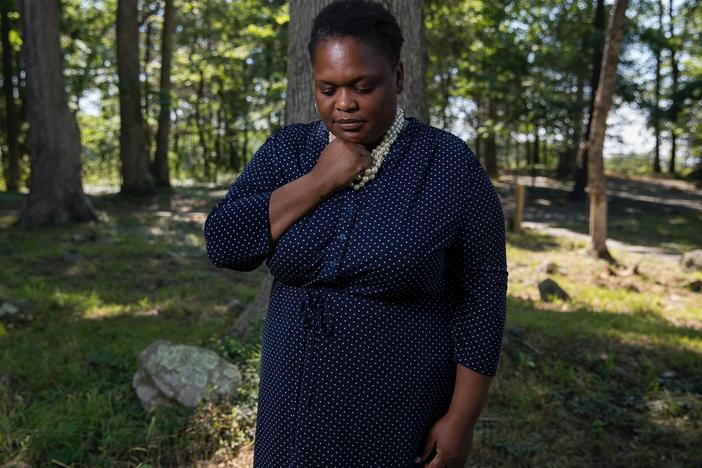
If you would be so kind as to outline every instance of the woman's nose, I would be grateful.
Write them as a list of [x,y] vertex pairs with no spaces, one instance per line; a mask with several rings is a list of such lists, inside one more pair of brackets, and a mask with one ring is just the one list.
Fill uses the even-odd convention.
[[346,112],[354,110],[358,106],[353,96],[351,91],[346,89],[340,89],[338,92],[338,98],[336,102],[336,106],[337,110]]

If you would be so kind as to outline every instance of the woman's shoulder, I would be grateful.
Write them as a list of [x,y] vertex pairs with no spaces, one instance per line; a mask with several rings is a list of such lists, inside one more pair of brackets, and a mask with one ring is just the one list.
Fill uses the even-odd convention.
[[433,149],[433,156],[443,167],[451,167],[452,171],[457,171],[456,175],[463,174],[461,175],[466,176],[480,167],[482,167],[477,157],[465,140],[450,131],[436,127],[414,118],[414,123],[418,128],[419,137],[417,141],[424,144],[429,143]]

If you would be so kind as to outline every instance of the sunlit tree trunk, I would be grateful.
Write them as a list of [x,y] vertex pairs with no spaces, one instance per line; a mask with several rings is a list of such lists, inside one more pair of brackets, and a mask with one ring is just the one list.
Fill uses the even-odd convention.
[[30,191],[27,203],[16,222],[22,225],[37,225],[60,224],[72,222],[97,221],[97,217],[83,190],[81,176],[81,145],[79,129],[75,117],[68,108],[62,66],[62,57],[59,41],[59,15],[58,2],[47,2],[43,0],[25,0],[19,2],[25,67],[26,71],[29,130],[29,150],[31,166]]
[[168,160],[168,142],[170,129],[171,97],[171,72],[173,45],[173,35],[175,23],[175,10],[173,0],[165,0],[161,47],[161,59],[158,126],[156,137],[156,148],[152,171],[156,184],[161,187],[170,187]]
[[603,150],[607,117],[613,98],[613,94],[616,81],[620,50],[626,24],[626,16],[627,0],[617,0],[610,18],[605,45],[600,80],[600,84],[597,89],[591,132],[587,144],[588,153],[589,175],[588,181],[590,200],[590,219],[591,253],[597,257],[613,261],[606,245],[607,229],[607,205],[606,182],[604,173]]
[[150,174],[148,155],[146,149],[146,143],[145,124],[142,112],[139,72],[137,5],[137,0],[118,0],[116,29],[117,33],[117,64],[119,83],[120,117],[120,146],[122,181],[121,193],[126,194],[147,194],[153,192],[153,180]]

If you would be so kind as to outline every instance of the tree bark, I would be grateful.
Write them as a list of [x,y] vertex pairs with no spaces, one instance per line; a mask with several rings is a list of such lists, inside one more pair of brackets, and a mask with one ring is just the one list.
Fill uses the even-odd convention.
[[576,80],[575,106],[573,111],[570,115],[571,123],[572,137],[568,142],[566,146],[560,154],[556,172],[557,177],[568,179],[573,175],[575,168],[575,159],[577,155],[577,147],[580,143],[582,138],[582,120],[584,77],[579,73]]
[[603,152],[607,116],[612,103],[614,90],[616,82],[620,50],[626,24],[626,16],[627,0],[617,0],[610,18],[605,46],[599,86],[597,90],[591,133],[587,143],[588,151],[589,176],[588,180],[590,199],[590,217],[591,253],[599,258],[613,262],[614,260],[608,251],[606,244],[607,230],[607,205],[606,182],[604,173]]
[[669,43],[671,44],[670,51],[671,73],[672,77],[671,96],[671,112],[670,116],[671,122],[671,146],[668,170],[669,174],[674,174],[676,171],[677,135],[676,131],[677,123],[677,118],[681,108],[678,95],[679,71],[679,66],[676,47],[675,49],[675,20],[672,0],[669,0],[669,32],[670,38]]
[[489,124],[488,133],[485,144],[485,168],[490,177],[494,178],[498,176],[497,153],[497,149],[495,129],[496,115],[494,100],[493,98],[488,98],[488,115],[490,123]]
[[429,119],[425,81],[428,59],[426,37],[424,25],[424,0],[386,0],[384,3],[396,18],[402,31],[404,42],[401,55],[405,73],[404,92],[407,102],[406,114],[428,123]]
[[[602,67],[603,47],[604,43],[603,38],[606,22],[604,0],[596,0],[596,4],[594,24],[596,39],[593,51],[593,65],[590,86],[591,91],[590,96],[590,102],[588,120],[584,136],[583,135],[584,142],[588,141],[590,135],[594,111],[595,101],[595,95],[599,86],[600,72]],[[570,194],[570,199],[574,201],[580,201],[586,199],[585,189],[587,185],[588,177],[588,152],[585,145],[581,144],[578,149],[576,160],[575,183],[573,189]]]
[[[290,0],[290,22],[288,32],[288,54],[287,71],[288,89],[285,112],[285,123],[310,122],[318,119],[314,109],[312,70],[307,50],[307,46],[314,17],[322,8],[331,2],[331,0]],[[401,59],[404,63],[405,79],[404,91],[407,102],[406,115],[428,122],[425,79],[427,63],[426,41],[423,18],[423,10],[424,0],[385,0],[381,1],[395,16],[402,31],[405,42],[402,49]]]
[[117,64],[119,83],[120,117],[120,146],[122,182],[121,194],[142,195],[153,193],[154,185],[149,169],[149,162],[146,144],[145,123],[142,112],[139,71],[137,0],[118,0],[116,29],[117,35]]
[[79,129],[75,117],[68,108],[62,66],[62,58],[59,40],[59,15],[58,2],[46,2],[42,0],[25,0],[19,2],[20,10],[24,60],[27,80],[27,100],[29,123],[29,148],[31,168],[30,189],[28,200],[18,219],[16,224],[33,226],[98,220],[91,204],[83,190],[81,176],[81,145]]
[[168,160],[168,143],[170,128],[171,96],[171,73],[173,46],[173,35],[175,24],[175,10],[173,0],[165,0],[163,25],[161,45],[161,59],[158,126],[156,137],[156,148],[152,172],[157,186],[164,187],[170,187]]
[[[661,56],[661,48],[660,43],[656,42],[655,47],[656,71],[654,97],[655,102],[653,112],[653,117],[655,141],[653,168],[653,173],[662,173],[660,153],[660,138],[661,134],[660,121],[661,70],[662,63]],[[663,2],[660,0],[658,2],[658,18],[659,34],[663,36]]]
[[0,33],[2,37],[3,90],[5,99],[6,135],[8,149],[6,155],[6,159],[3,163],[4,174],[7,192],[15,192],[19,191],[21,173],[20,172],[20,156],[18,136],[19,134],[19,124],[14,95],[14,87],[13,78],[14,74],[13,59],[13,53],[9,38],[11,26],[9,18],[10,6],[5,2],[0,13]]

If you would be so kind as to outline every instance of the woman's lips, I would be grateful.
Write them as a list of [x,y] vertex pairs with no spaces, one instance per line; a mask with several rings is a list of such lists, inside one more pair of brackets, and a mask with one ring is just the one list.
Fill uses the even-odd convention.
[[363,126],[365,122],[360,120],[344,120],[340,121],[335,121],[336,125],[341,129],[345,131],[354,131],[358,130]]

